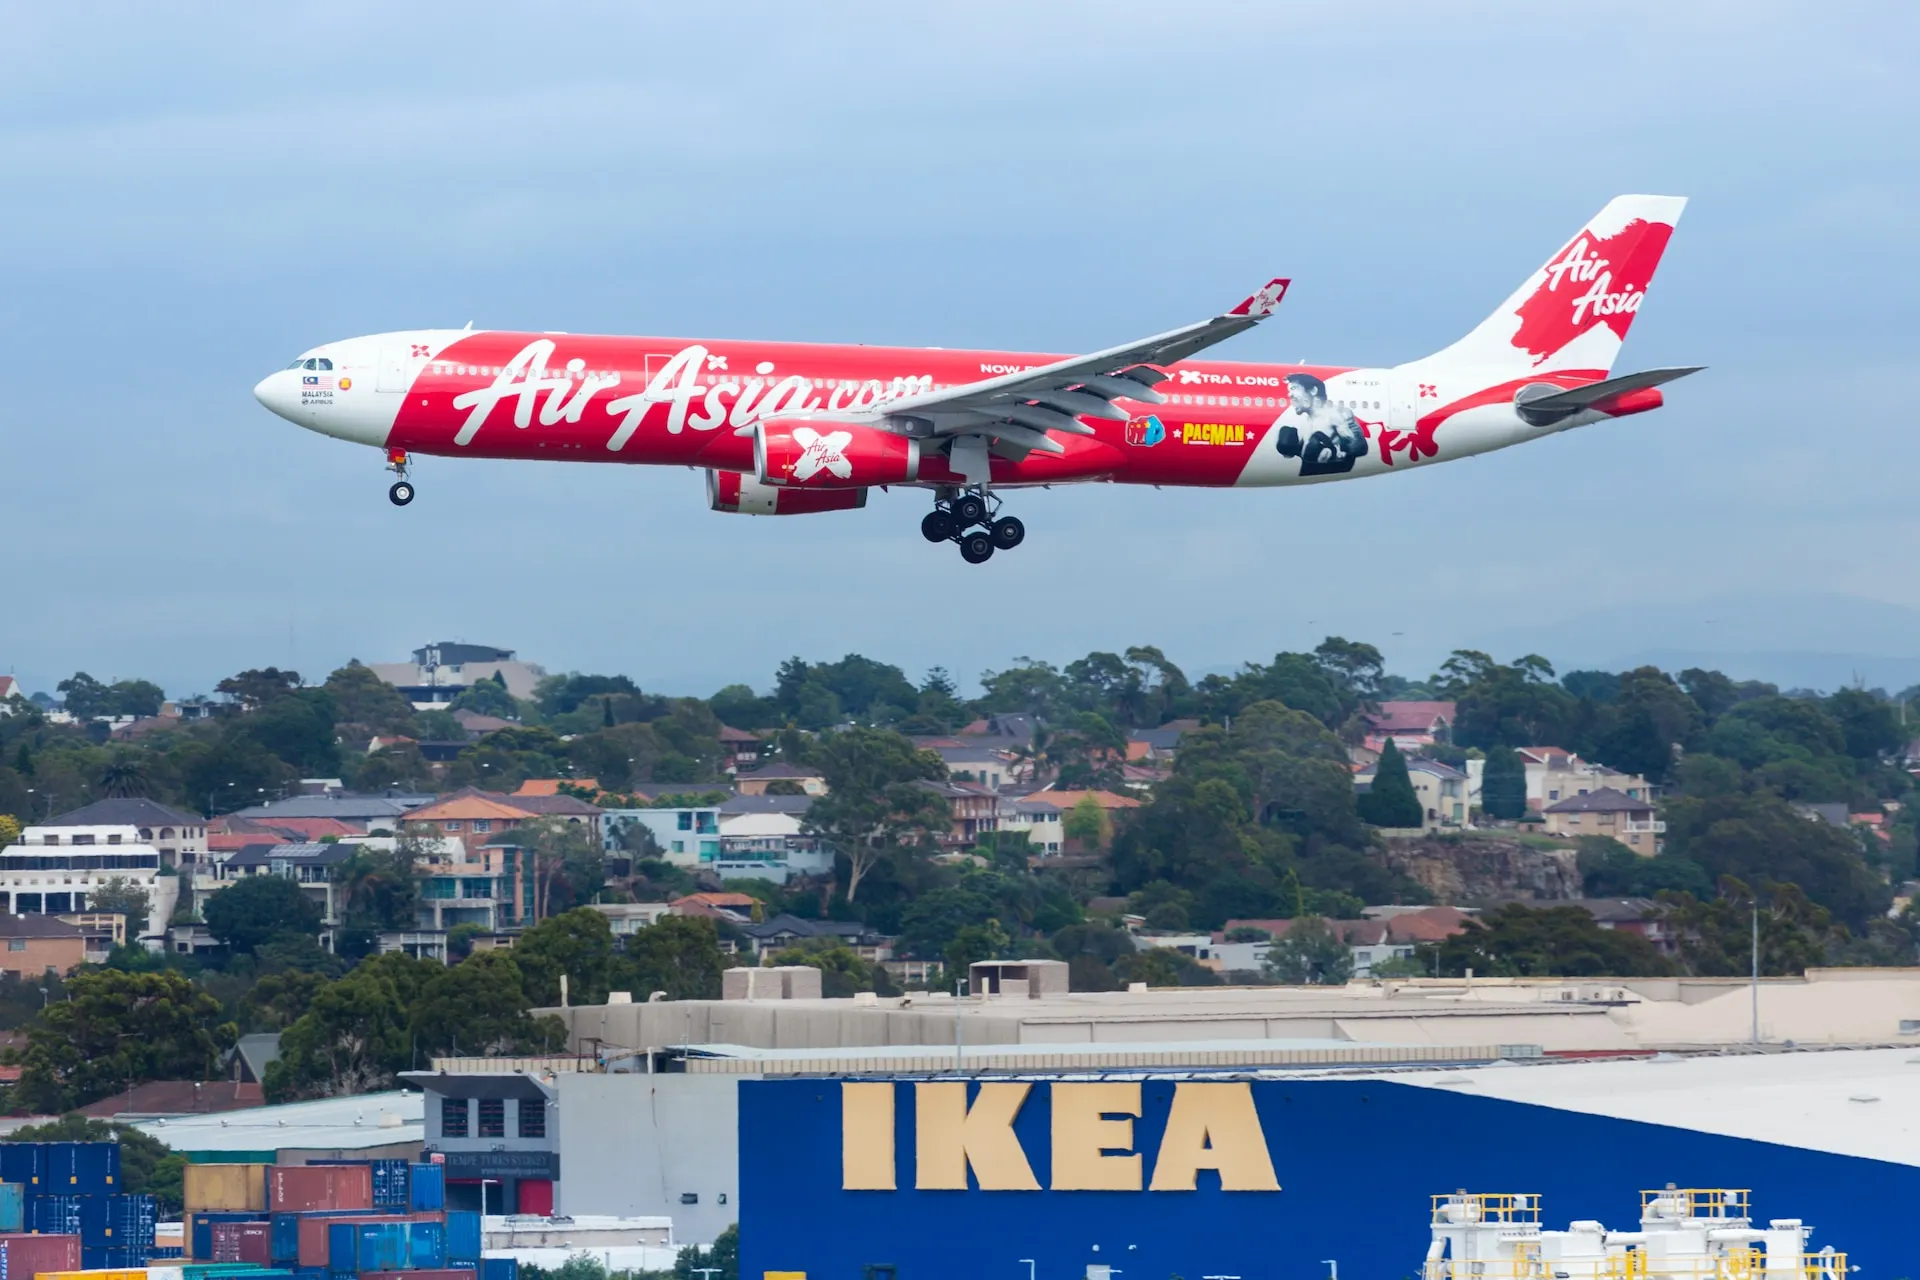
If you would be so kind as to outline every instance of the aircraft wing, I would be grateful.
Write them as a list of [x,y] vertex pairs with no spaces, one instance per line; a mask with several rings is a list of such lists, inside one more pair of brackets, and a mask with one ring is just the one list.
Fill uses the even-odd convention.
[[916,436],[980,435],[994,439],[998,451],[1024,457],[1028,450],[1061,453],[1064,447],[1051,434],[1093,434],[1081,416],[1125,422],[1129,413],[1112,402],[1124,398],[1151,404],[1164,403],[1164,397],[1152,388],[1168,376],[1153,366],[1168,366],[1253,326],[1278,308],[1291,281],[1278,277],[1228,311],[1213,318],[1105,350],[1031,369],[885,402],[876,412],[896,428]]

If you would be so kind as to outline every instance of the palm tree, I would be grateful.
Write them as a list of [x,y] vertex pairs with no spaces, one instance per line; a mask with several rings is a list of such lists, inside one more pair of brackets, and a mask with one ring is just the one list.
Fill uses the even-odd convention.
[[99,784],[104,795],[110,798],[144,797],[150,793],[151,785],[143,758],[137,753],[129,751],[118,751],[102,769]]
[[1052,753],[1053,737],[1050,731],[1036,723],[1032,736],[1028,744],[1014,748],[1013,753],[1018,763],[1023,766],[1028,781],[1039,783],[1051,771],[1054,762]]

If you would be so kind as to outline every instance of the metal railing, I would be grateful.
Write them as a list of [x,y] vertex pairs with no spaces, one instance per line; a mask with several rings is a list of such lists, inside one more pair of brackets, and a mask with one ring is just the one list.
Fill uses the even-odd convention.
[[1523,1224],[1537,1225],[1540,1221],[1541,1198],[1539,1193],[1458,1193],[1432,1195],[1432,1222],[1436,1225],[1460,1225],[1480,1223]]
[[1724,1188],[1668,1188],[1658,1190],[1642,1190],[1641,1195],[1641,1219],[1679,1220],[1690,1219],[1750,1219],[1750,1193],[1748,1189]]

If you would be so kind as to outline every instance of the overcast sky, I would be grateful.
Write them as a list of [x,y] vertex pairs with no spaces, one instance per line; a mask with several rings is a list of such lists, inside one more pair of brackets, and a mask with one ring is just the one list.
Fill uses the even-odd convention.
[[[0,667],[43,689],[77,668],[194,693],[240,667],[288,663],[311,675],[447,637],[503,645],[553,670],[624,671],[650,690],[704,694],[736,679],[766,687],[780,658],[858,653],[969,677],[1025,653],[1054,660],[1152,642],[1196,674],[1340,633],[1380,644],[1397,670],[1421,676],[1455,647],[1542,651],[1566,666],[1708,652],[1764,675],[1792,657],[1920,673],[1914,286],[1920,8],[1883,4],[1333,4],[525,4],[37,5],[0,2]],[[1417,473],[1293,490],[1172,492],[1102,486],[1012,496],[1028,543],[977,568],[918,537],[923,494],[877,494],[864,512],[778,521],[707,513],[701,476],[688,471],[423,458],[411,508],[391,508],[378,452],[300,431],[252,402],[251,384],[307,346],[350,335],[436,325],[1068,350],[1105,346],[1212,314],[1276,273],[1296,280],[1281,313],[1220,357],[1390,364],[1440,348],[1479,320],[1611,195],[1634,190],[1693,198],[1618,366],[1707,363],[1656,413]]]

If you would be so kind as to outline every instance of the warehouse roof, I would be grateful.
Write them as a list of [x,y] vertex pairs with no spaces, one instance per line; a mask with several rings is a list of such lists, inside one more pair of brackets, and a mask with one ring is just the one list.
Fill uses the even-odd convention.
[[1524,1069],[1481,1067],[1452,1071],[1395,1073],[1403,1083],[1835,1153],[1920,1167],[1920,1059],[1911,1047],[1895,1048],[1750,1051],[1681,1056],[1666,1054],[1623,1060],[1554,1061]]
[[424,1103],[422,1094],[396,1091],[244,1109],[220,1114],[170,1118],[141,1123],[134,1126],[183,1153],[207,1151],[260,1151],[290,1148],[347,1150],[425,1142]]
[[1242,1069],[1278,1066],[1316,1068],[1388,1064],[1478,1063],[1539,1057],[1539,1046],[1516,1044],[1462,1045],[1407,1045],[1318,1038],[1250,1039],[1229,1038],[1170,1042],[954,1045],[948,1044],[769,1049],[723,1044],[678,1046],[669,1055],[683,1060],[686,1072],[701,1074],[790,1075],[947,1072],[959,1068],[968,1071],[1032,1071]]

